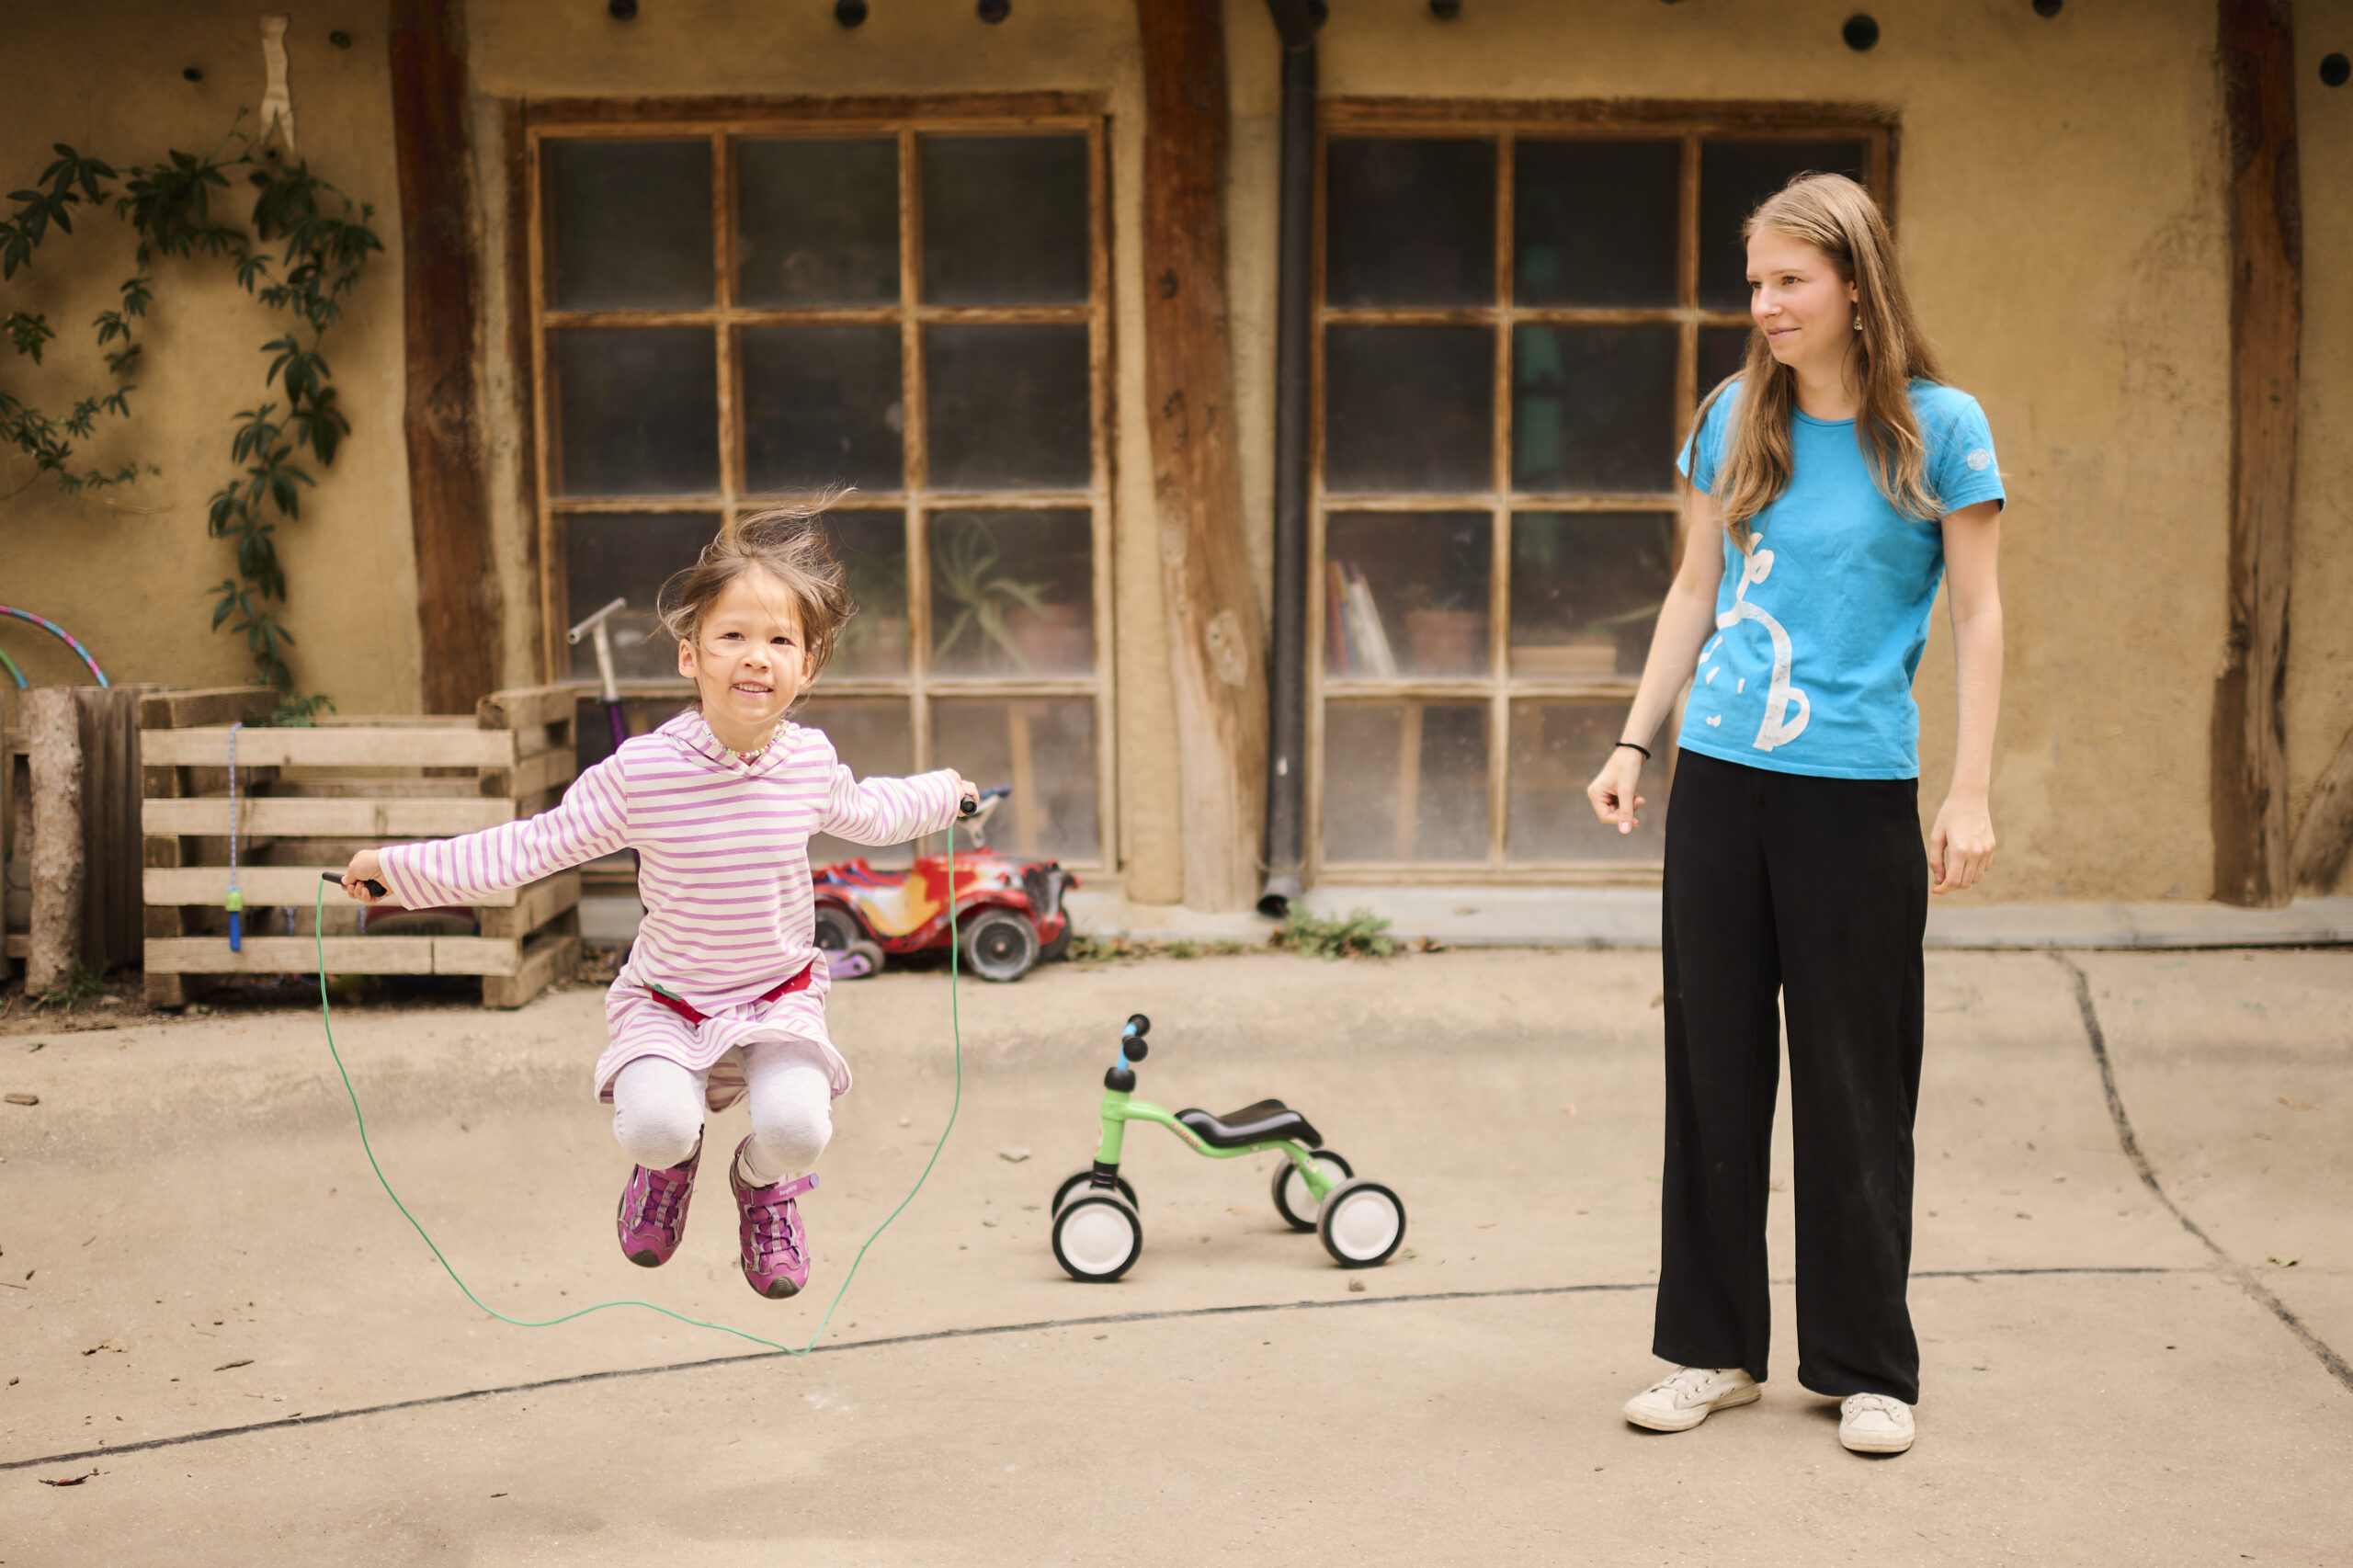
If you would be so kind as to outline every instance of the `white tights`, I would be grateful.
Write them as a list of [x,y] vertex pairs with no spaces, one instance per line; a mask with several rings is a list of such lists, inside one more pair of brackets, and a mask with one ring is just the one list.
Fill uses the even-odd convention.
[[[745,1153],[745,1173],[764,1186],[809,1171],[830,1140],[832,1087],[826,1066],[817,1048],[799,1040],[757,1040],[743,1048],[753,1136]],[[662,1057],[643,1056],[625,1063],[612,1082],[616,1141],[635,1164],[655,1168],[674,1167],[692,1155],[702,1135],[707,1076]]]

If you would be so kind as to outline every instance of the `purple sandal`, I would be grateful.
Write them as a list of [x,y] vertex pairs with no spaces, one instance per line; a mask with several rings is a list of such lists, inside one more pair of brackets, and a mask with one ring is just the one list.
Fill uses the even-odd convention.
[[623,1253],[631,1262],[649,1268],[668,1262],[680,1242],[702,1149],[699,1141],[695,1153],[677,1166],[657,1169],[636,1165],[619,1202],[616,1226]]
[[795,1199],[819,1184],[814,1174],[766,1186],[750,1186],[741,1170],[742,1145],[735,1159],[729,1163],[730,1182],[740,1211],[742,1272],[755,1291],[768,1299],[787,1299],[807,1284],[811,1269],[805,1234]]

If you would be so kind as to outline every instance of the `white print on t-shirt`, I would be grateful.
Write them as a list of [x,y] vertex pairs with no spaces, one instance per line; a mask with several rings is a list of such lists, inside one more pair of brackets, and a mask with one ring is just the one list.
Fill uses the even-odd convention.
[[[1753,543],[1745,561],[1733,607],[1716,619],[1719,628],[1727,631],[1743,619],[1759,622],[1770,638],[1774,658],[1764,718],[1753,745],[1768,752],[1799,737],[1810,719],[1810,700],[1804,692],[1790,684],[1794,648],[1783,625],[1759,607],[1745,600],[1748,587],[1763,583],[1772,570],[1774,553]],[[1798,710],[1793,722],[1785,722],[1788,707],[1794,700]]]

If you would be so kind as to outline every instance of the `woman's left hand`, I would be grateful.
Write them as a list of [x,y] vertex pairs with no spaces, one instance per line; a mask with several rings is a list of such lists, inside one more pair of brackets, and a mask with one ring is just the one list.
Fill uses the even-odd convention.
[[1996,842],[1986,801],[1956,793],[1949,796],[1936,819],[1928,843],[1928,866],[1935,879],[1932,892],[1939,893],[1971,888],[1982,879],[1992,859]]

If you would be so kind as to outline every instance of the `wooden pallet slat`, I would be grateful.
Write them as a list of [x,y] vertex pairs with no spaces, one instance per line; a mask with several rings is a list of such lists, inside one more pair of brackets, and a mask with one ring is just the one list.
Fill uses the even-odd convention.
[[[314,799],[241,796],[236,805],[241,835],[407,840],[468,834],[505,824],[516,816],[512,801],[498,799]],[[229,801],[225,795],[176,800],[148,800],[142,805],[142,831],[151,835],[225,836],[229,824]]]
[[[249,766],[358,767],[507,767],[517,761],[516,737],[509,733],[452,728],[446,724],[412,730],[339,728],[235,730],[235,752],[240,769]],[[150,766],[227,766],[232,731],[225,725],[150,732],[143,741],[143,760]]]
[[[188,905],[221,906],[226,899],[230,869],[224,865],[179,867],[148,867],[142,873],[142,892],[147,904],[153,906]],[[241,892],[248,906],[295,905],[308,910],[321,886],[320,871],[333,868],[282,866],[241,866],[237,876]],[[474,901],[481,908],[506,911],[531,890],[505,889]],[[344,907],[342,892],[332,887],[325,889],[329,908]],[[530,886],[546,887],[561,878]]]

